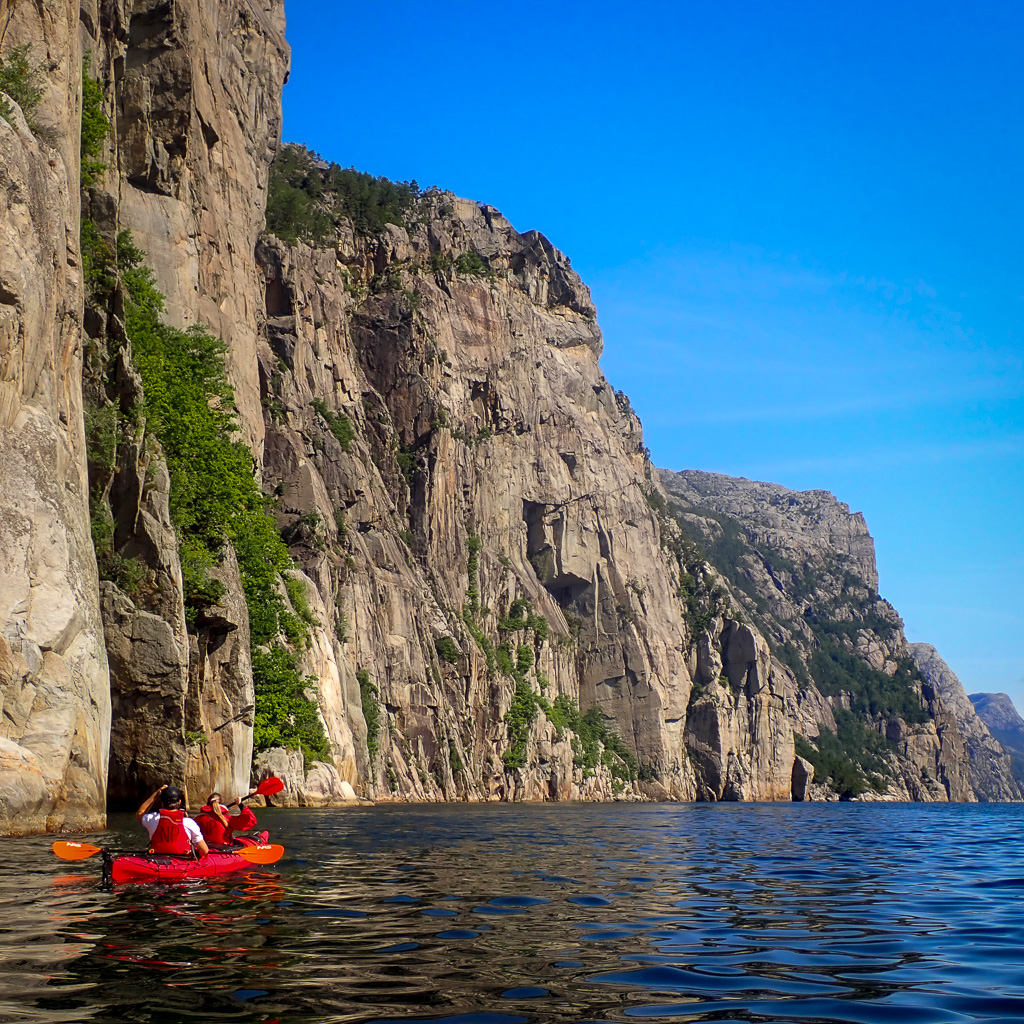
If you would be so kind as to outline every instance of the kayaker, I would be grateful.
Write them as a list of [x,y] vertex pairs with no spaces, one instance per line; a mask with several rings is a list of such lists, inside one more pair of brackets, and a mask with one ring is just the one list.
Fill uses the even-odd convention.
[[213,792],[207,799],[206,803],[194,817],[202,832],[204,839],[209,843],[223,844],[225,840],[225,831],[228,825],[228,819],[219,793]]
[[179,789],[165,784],[148,797],[138,809],[135,815],[150,836],[150,853],[207,856],[209,849],[198,824],[182,810],[183,795]]
[[[198,824],[206,841],[210,843],[229,845],[234,841],[233,833],[247,831],[255,827],[258,819],[249,807],[243,805],[243,801],[256,794],[254,789],[245,797],[238,798],[229,805],[221,804],[221,795],[216,792],[212,793],[196,818]],[[230,807],[237,807],[238,811],[234,814],[230,813]]]

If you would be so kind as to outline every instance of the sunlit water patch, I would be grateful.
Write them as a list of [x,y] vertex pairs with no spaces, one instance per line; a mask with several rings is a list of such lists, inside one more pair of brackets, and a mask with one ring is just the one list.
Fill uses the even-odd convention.
[[[502,805],[262,812],[261,819],[289,852],[277,865],[218,880],[102,888],[97,861],[61,862],[50,854],[51,837],[2,840],[6,866],[0,881],[0,1022],[263,1022],[420,1021],[472,1024],[609,1021],[798,1022],[802,1024],[932,1024],[1024,1021],[1024,860],[1019,853],[1024,807],[1013,805],[716,805],[506,806]],[[134,819],[114,818],[111,831],[85,838],[115,848],[135,845]]]

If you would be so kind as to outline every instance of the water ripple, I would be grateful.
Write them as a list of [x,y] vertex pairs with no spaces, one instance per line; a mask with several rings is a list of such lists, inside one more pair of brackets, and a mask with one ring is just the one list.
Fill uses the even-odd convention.
[[[0,1022],[159,1022],[188,1020],[488,1024],[646,1020],[831,1024],[949,1024],[1024,1020],[1024,878],[1017,854],[1024,808],[1010,805],[916,806],[887,805],[501,806],[262,811],[264,820],[290,852],[278,865],[222,880],[103,890],[95,873],[54,860],[46,837],[5,840],[8,870],[0,881]],[[114,846],[131,845],[134,822],[124,817],[108,834],[88,838]]]

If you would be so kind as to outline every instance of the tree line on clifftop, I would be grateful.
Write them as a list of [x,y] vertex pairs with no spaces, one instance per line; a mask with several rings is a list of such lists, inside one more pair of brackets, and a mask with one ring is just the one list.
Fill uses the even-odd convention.
[[397,182],[325,161],[297,145],[285,145],[278,153],[271,167],[266,216],[267,231],[292,244],[302,241],[313,244],[323,241],[332,233],[340,220],[348,218],[358,233],[371,234],[382,230],[387,223],[406,227],[408,216],[424,193],[415,181]]

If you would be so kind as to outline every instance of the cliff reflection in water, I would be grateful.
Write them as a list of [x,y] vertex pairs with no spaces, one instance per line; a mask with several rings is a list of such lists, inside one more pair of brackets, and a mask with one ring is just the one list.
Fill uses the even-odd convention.
[[[1024,885],[1016,853],[1024,809],[1016,805],[433,806],[264,813],[290,855],[271,871],[253,871],[219,882],[101,889],[95,874],[51,858],[46,837],[6,841],[7,864],[0,895],[0,1021],[406,1021],[511,1022],[652,1019],[683,1021],[945,1022],[1024,1019],[1021,910]],[[102,841],[119,846],[133,834],[125,818]]]

